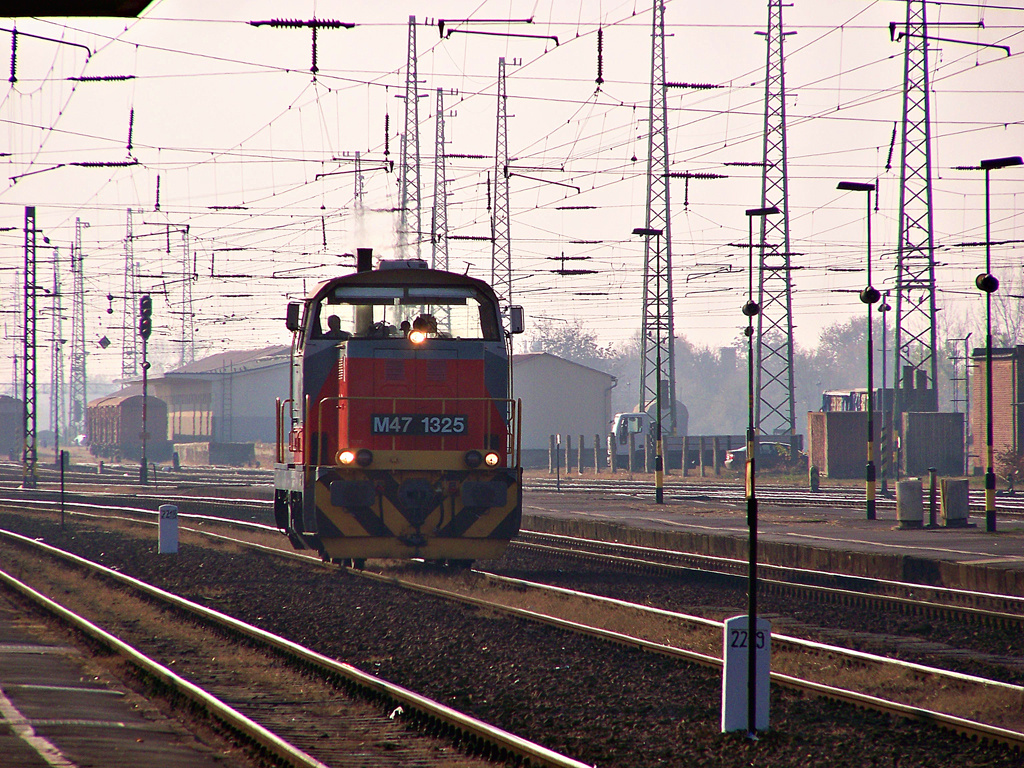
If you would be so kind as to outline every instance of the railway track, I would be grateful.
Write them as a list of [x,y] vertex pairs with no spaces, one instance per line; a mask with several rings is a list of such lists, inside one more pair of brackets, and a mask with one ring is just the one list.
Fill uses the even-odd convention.
[[[149,649],[137,649],[9,574],[0,570],[1,582],[130,662],[145,676],[167,686],[254,749],[283,765],[319,768],[346,763],[354,750],[363,750],[366,764],[399,766],[408,764],[474,767],[511,760],[525,765],[558,768],[586,768],[583,764],[290,641],[229,616],[70,553],[5,530],[0,535],[2,545],[31,550],[35,568],[19,560],[19,568],[46,572],[50,590],[80,593],[96,592],[94,575],[117,586],[113,591],[102,590],[93,600],[78,598],[96,610],[99,603],[113,601],[124,631],[129,631]],[[461,748],[439,748],[434,737],[409,739],[394,721],[412,723],[435,735],[442,735]],[[261,649],[259,653],[224,645],[224,636],[238,638]],[[358,692],[376,705],[354,704],[337,689]],[[40,562],[53,558],[74,568],[48,568]],[[154,613],[150,604],[174,609],[172,618]],[[205,629],[181,628],[181,615]],[[382,705],[391,712],[390,718],[378,712]],[[372,744],[381,745],[374,757]],[[290,667],[282,671],[281,659]]]
[[[815,493],[804,487],[770,485],[762,481],[757,488],[757,497],[761,503],[785,506],[826,507],[843,508],[864,506],[864,489],[842,486],[824,487]],[[529,478],[524,484],[525,489],[538,491],[618,494],[653,501],[655,492],[653,479],[605,478],[591,476],[569,476],[559,481],[552,478]],[[737,477],[734,483],[719,482],[707,483],[694,479],[675,481],[669,479],[664,487],[666,501],[689,501],[743,504],[746,500],[742,477]],[[1024,516],[1024,493],[1014,496],[1001,491],[997,496],[997,507],[1001,513]],[[984,511],[984,490],[971,489],[969,496],[970,510]],[[894,494],[888,497],[880,495],[876,498],[877,508],[895,511],[896,503]],[[925,492],[926,510],[928,500],[926,487]]]
[[[844,605],[855,605],[989,626],[1000,626],[1024,632],[1024,598],[987,592],[954,589],[883,579],[760,563],[760,586],[766,593]],[[712,573],[737,584],[746,583],[748,563],[742,560],[523,530],[510,547],[548,552],[571,560],[609,563],[629,571],[668,574],[699,572],[703,576]],[[179,518],[223,522],[237,521],[265,531],[278,532],[275,526],[266,524],[271,520],[271,503],[256,500],[164,495],[151,497],[152,509],[124,507],[126,503],[136,504],[147,497],[112,496],[109,504],[98,505],[84,500],[86,495],[78,495],[66,502],[68,509],[114,512],[125,511],[155,521],[156,507],[162,503],[180,503],[185,511],[179,511]],[[51,508],[53,502],[43,499],[27,500],[22,497],[0,497],[0,503],[26,504],[41,509]]]
[[[273,484],[272,470],[256,468],[207,468],[183,467],[177,471],[162,467],[159,472],[150,474],[150,484],[138,487],[142,495],[170,492],[179,487],[194,490],[205,486],[218,491],[218,497],[225,490],[247,488],[264,489],[268,497]],[[623,473],[616,476],[569,475],[558,480],[550,477],[525,476],[523,489],[530,491],[616,494],[651,501],[655,500],[653,478],[630,478]],[[846,486],[823,487],[812,493],[807,487],[774,485],[762,481],[756,493],[762,504],[819,508],[855,508],[864,505],[864,488]],[[665,487],[666,501],[741,504],[745,502],[742,477],[732,483],[723,481],[705,482],[698,478],[668,478]],[[138,481],[138,465],[106,465],[101,476],[97,465],[74,465],[65,472],[65,482],[70,490],[77,484],[94,486],[98,482],[113,483],[119,478],[132,485]],[[1024,518],[1024,496],[1001,491],[996,494],[999,515]],[[12,463],[0,463],[0,487],[17,488],[22,480],[21,465]],[[59,481],[59,471],[48,464],[38,470],[40,483],[56,485]],[[985,507],[984,490],[974,489],[969,492],[969,505],[972,512],[983,512]],[[878,494],[875,504],[879,510],[895,514],[895,493],[889,496]],[[928,492],[925,488],[925,504],[927,512]]]
[[[918,705],[887,701],[875,695],[846,690],[841,687],[785,674],[776,674],[775,679],[780,685],[877,710],[934,723],[978,738],[994,740],[1024,749],[1024,735],[1012,729],[985,725],[960,716],[929,711]],[[595,626],[586,626],[555,616],[458,593],[449,589],[426,585],[414,579],[397,578],[392,574],[365,573],[365,577],[385,580],[449,599],[457,599],[491,611],[505,611],[519,618],[524,618],[620,644],[715,667],[722,663],[712,654],[682,650],[640,637]],[[894,675],[918,679],[925,675],[932,684],[946,690],[953,684],[958,687],[1004,688],[1007,696],[1024,699],[1024,689],[969,675],[961,675],[918,664],[909,664],[869,654],[859,653],[795,638],[779,636],[777,642],[790,653],[811,654],[828,657],[830,665],[889,666]],[[632,557],[595,552],[584,555],[618,567],[673,570],[689,566],[646,560],[642,561]],[[705,632],[721,637],[721,623],[675,613],[672,617],[674,621],[702,625]],[[585,556],[562,547],[553,547],[550,543],[541,545],[536,543],[522,546],[543,547],[544,553],[575,557]],[[967,615],[997,617],[1002,621],[1020,621],[1022,617],[971,608]],[[552,589],[543,585],[506,581],[509,590],[536,589]],[[811,588],[822,592],[835,591],[834,587],[787,584],[786,588]],[[927,610],[951,610],[963,612],[962,606],[933,604]],[[575,592],[574,599],[607,602],[604,598]],[[631,605],[628,609],[649,614],[653,610],[645,606]],[[260,528],[270,531],[270,527],[234,522],[249,529]],[[820,579],[823,575],[811,573],[811,577]],[[626,608],[620,600],[617,607]],[[552,593],[567,593],[556,589]],[[862,599],[858,595],[849,599]]]
[[[1024,598],[979,591],[963,590],[799,568],[759,563],[759,587],[763,593],[841,605],[856,606],[869,610],[884,610],[986,626],[996,626],[1024,632]],[[747,582],[748,561],[523,530],[511,547],[550,553],[571,560],[606,563],[629,571],[673,575],[697,575],[704,577],[711,573],[742,588]]]

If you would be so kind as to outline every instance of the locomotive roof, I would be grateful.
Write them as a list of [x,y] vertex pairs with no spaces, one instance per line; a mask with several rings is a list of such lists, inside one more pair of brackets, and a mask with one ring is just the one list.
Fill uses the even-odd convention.
[[355,272],[321,282],[307,298],[312,301],[321,298],[330,290],[339,285],[367,286],[470,286],[478,290],[496,304],[497,296],[491,286],[479,279],[463,274],[431,269],[401,269],[391,268]]

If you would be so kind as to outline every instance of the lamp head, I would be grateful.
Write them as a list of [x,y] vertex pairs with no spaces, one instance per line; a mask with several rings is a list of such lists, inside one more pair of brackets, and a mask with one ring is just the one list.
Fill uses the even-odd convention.
[[1007,167],[1018,166],[1024,164],[1024,160],[1019,156],[1006,157],[984,160],[980,161],[979,167],[983,170],[994,170]]
[[876,187],[871,183],[844,181],[840,181],[837,186],[837,189],[845,191],[856,191],[867,192],[874,191]]

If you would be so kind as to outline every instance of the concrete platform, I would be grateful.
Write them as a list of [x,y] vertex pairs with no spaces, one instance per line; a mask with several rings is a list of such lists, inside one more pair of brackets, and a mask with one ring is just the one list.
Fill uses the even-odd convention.
[[[880,507],[875,521],[867,521],[864,508],[781,507],[758,502],[758,557],[762,562],[942,586],[1024,596],[1024,518],[1006,516],[998,519],[998,532],[986,533],[984,518],[972,513],[968,527],[899,529],[894,508]],[[687,499],[677,488],[667,487],[664,505],[610,493],[525,491],[523,528],[549,532],[564,533],[746,560],[749,538],[745,505]]]
[[78,650],[54,641],[55,635],[38,619],[0,593],[0,765],[22,768],[45,767],[104,766],[108,768],[179,768],[183,766],[202,768],[237,764],[215,754],[183,730],[181,726],[139,706],[141,700],[115,683],[90,673],[86,660]]

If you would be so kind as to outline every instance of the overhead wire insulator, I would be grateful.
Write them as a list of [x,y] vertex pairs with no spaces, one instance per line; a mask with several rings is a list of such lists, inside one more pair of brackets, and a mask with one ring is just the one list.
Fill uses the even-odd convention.
[[384,125],[384,149],[383,153],[386,158],[390,154],[389,145],[390,123],[390,115],[386,111]]
[[597,34],[597,75],[596,82],[598,87],[597,90],[600,90],[600,86],[604,83],[603,72],[603,28],[599,28]]
[[131,152],[133,148],[133,137],[134,115],[134,106],[130,110],[129,125],[127,146],[127,150]]
[[16,27],[12,32],[11,60],[9,82],[13,84],[17,82],[16,71],[17,32]]

